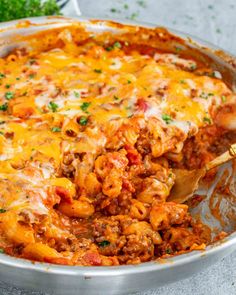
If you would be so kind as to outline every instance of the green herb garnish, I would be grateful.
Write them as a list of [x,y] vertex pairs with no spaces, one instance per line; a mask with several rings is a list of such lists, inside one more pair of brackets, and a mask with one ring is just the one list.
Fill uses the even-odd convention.
[[163,113],[162,118],[166,123],[167,124],[168,124],[173,121],[173,120],[170,115],[166,114],[164,114]]
[[94,72],[98,73],[102,73],[102,70],[100,69],[94,69]]
[[109,46],[105,48],[107,52],[108,51],[112,51],[114,49],[113,46]]
[[169,249],[166,249],[166,254],[171,254],[172,250],[171,252],[171,249],[167,248]]
[[6,111],[8,108],[8,104],[6,103],[2,104],[4,105],[0,105],[0,110],[2,111]]
[[76,91],[74,91],[74,94],[76,98],[80,98],[80,93]]
[[120,42],[118,41],[116,41],[113,45],[114,48],[119,48],[120,49],[122,47]]
[[49,101],[48,107],[52,112],[56,112],[57,111],[59,106],[54,102],[52,100],[50,103]]
[[31,58],[29,61],[29,64],[32,65],[36,63],[36,59]]
[[87,110],[88,108],[91,104],[91,102],[85,102],[83,103],[82,103],[81,107],[80,105],[81,110],[87,113],[89,111]]
[[6,74],[0,73],[0,74],[0,79],[7,77],[4,75]]
[[195,64],[191,64],[193,65],[190,65],[190,70],[195,70],[196,69],[196,65]]
[[0,253],[3,254],[5,252],[4,249],[0,248]]
[[4,209],[0,208],[0,213],[5,213],[7,211]]
[[221,100],[224,104],[226,101],[226,96],[222,95],[221,98]]
[[121,99],[117,96],[115,95],[114,95],[114,99],[117,100]]
[[120,49],[122,46],[120,42],[118,41],[117,40],[114,44],[105,48],[107,52],[108,51],[111,51],[116,48]]
[[10,100],[14,98],[14,93],[9,91],[10,92],[6,92],[5,94],[5,98],[8,100]]
[[181,52],[182,50],[182,48],[177,46],[175,46],[176,53],[177,52]]
[[12,86],[10,84],[6,84],[5,87],[6,88],[8,89]]
[[79,123],[79,124],[83,126],[87,125],[88,119],[87,117],[83,116],[81,118],[80,116]]
[[204,116],[203,121],[209,124],[211,124],[211,119],[209,117],[205,117]]
[[200,98],[207,99],[210,97],[208,96],[214,96],[214,93],[207,93],[203,92],[200,94]]
[[35,74],[30,74],[29,77],[31,79],[33,79],[35,76]]
[[111,244],[110,243],[110,242],[106,240],[103,241],[98,243],[99,247],[105,247]]
[[51,130],[53,132],[60,132],[61,130],[61,128],[54,126],[56,127],[52,127]]
[[0,3],[0,21],[6,21],[23,18],[27,17],[38,16],[52,15],[56,15],[60,14],[60,10],[58,4],[57,6],[56,0],[48,0],[44,1],[38,0],[1,0]]

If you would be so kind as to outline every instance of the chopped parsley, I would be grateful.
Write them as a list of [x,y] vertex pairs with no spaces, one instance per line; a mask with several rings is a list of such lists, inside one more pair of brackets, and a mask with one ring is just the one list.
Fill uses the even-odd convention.
[[211,119],[208,117],[204,117],[203,120],[205,123],[211,124]]
[[35,74],[30,74],[29,77],[31,79],[32,79],[37,75]]
[[166,254],[171,254],[172,250],[171,252],[171,249],[167,248],[169,249],[166,249]]
[[83,116],[81,118],[80,116],[79,123],[79,124],[83,126],[87,125],[88,119],[87,117]]
[[111,8],[110,10],[112,13],[116,13],[117,11],[117,9],[115,8]]
[[5,94],[5,98],[8,100],[10,100],[14,98],[14,93],[9,91],[10,92],[6,92]]
[[36,0],[12,0],[8,1],[2,0],[4,1],[0,1],[0,20],[2,21],[6,21],[23,18],[35,16],[56,15],[60,15],[60,8],[56,0],[48,0],[44,1]]
[[80,93],[76,91],[74,91],[74,94],[76,98],[80,98]]
[[209,97],[210,96],[214,96],[214,93],[207,93],[203,92],[200,94],[200,98],[206,99],[206,101]]
[[51,130],[53,132],[60,132],[61,130],[62,129],[56,126],[54,127],[52,127]]
[[94,69],[94,72],[98,73],[102,73],[102,70],[100,69]]
[[114,99],[117,100],[121,99],[117,96],[115,95],[114,95]]
[[226,101],[226,96],[222,95],[221,98],[221,100],[224,104]]
[[104,241],[98,243],[99,247],[105,247],[110,245],[110,242],[108,240],[104,240]]
[[130,84],[131,84],[131,80],[127,80],[127,83]]
[[176,53],[177,52],[181,52],[182,50],[182,48],[177,46],[175,46]]
[[0,208],[0,213],[5,213],[7,211],[4,209]]
[[179,82],[182,84],[186,84],[186,81],[183,79],[182,78]]
[[29,64],[32,65],[36,63],[36,60],[32,58],[29,60]]
[[122,46],[120,42],[118,41],[116,41],[113,45],[114,48],[119,48],[119,50]]
[[52,112],[56,112],[57,111],[59,106],[54,102],[52,100],[50,103],[49,101],[48,107]]
[[0,105],[0,110],[2,111],[6,111],[8,108],[8,104],[6,103],[2,104],[4,105]]
[[80,105],[81,110],[85,112],[86,113],[88,113],[88,108],[91,104],[91,102],[85,102],[83,103],[82,103],[81,107]]
[[163,113],[162,118],[166,123],[167,124],[168,124],[173,121],[173,120],[170,115],[166,114],[164,114]]
[[0,73],[0,74],[0,79],[7,77],[4,75],[6,74]]
[[105,48],[107,52],[108,51],[112,51],[114,49],[113,46],[109,46]]
[[195,64],[191,64],[190,66],[190,70],[195,70],[196,69],[196,65]]
[[20,77],[16,77],[16,80],[20,80]]
[[3,254],[5,252],[4,249],[0,248],[0,253]]
[[12,86],[10,84],[6,84],[5,87],[6,88],[8,89]]
[[120,49],[121,47],[122,49],[122,46],[120,42],[118,41],[117,40],[114,44],[105,48],[107,52],[108,51],[111,51],[116,48]]

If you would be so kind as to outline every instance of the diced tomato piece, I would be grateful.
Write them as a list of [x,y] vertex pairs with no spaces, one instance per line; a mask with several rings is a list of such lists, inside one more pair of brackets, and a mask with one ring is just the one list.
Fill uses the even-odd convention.
[[93,252],[87,252],[83,257],[83,258],[86,262],[87,263],[90,265],[94,265],[97,266],[101,265],[102,261],[101,257],[100,257],[99,253]]
[[55,193],[64,201],[68,203],[72,203],[73,200],[68,190],[62,187],[58,186],[56,186],[55,189]]
[[139,153],[133,146],[129,145],[125,145],[124,147],[127,151],[127,153],[126,157],[128,158],[130,166],[131,165],[137,165],[141,164],[141,155]]
[[136,105],[139,111],[141,111],[145,112],[148,108],[148,103],[143,99],[141,98],[137,100]]

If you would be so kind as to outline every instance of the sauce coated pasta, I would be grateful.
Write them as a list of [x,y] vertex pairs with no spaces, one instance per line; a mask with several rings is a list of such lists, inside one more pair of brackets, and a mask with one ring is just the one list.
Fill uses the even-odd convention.
[[210,230],[199,221],[192,220],[187,204],[168,203],[168,195],[175,182],[174,167],[193,169],[200,167],[217,155],[217,141],[229,138],[227,129],[222,124],[224,114],[228,114],[235,101],[235,96],[222,80],[214,77],[193,59],[174,53],[162,52],[155,48],[117,39],[98,39],[90,37],[79,40],[75,39],[72,31],[67,30],[55,31],[53,46],[49,41],[51,36],[45,36],[44,45],[37,50],[17,49],[7,56],[0,58],[0,250],[13,256],[44,262],[69,265],[104,266],[139,263],[196,249],[204,249],[210,241]]

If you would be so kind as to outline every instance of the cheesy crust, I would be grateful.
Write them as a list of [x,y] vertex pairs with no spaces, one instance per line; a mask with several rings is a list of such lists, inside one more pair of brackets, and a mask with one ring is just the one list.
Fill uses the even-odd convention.
[[217,154],[199,148],[201,163],[197,161],[192,142],[200,132],[212,140],[222,135],[223,131],[215,125],[215,119],[219,108],[233,99],[233,94],[222,80],[197,72],[200,66],[195,60],[172,53],[164,52],[119,39],[105,42],[95,38],[88,38],[80,43],[72,39],[70,29],[56,32],[57,43],[43,50],[28,50],[21,48],[0,59],[0,243],[1,250],[11,255],[44,262],[72,265],[114,265],[139,263],[196,249],[203,249],[210,240],[209,231],[203,224],[194,222],[189,214],[187,205],[168,202],[167,198],[175,180],[172,167],[195,167],[203,165]]

